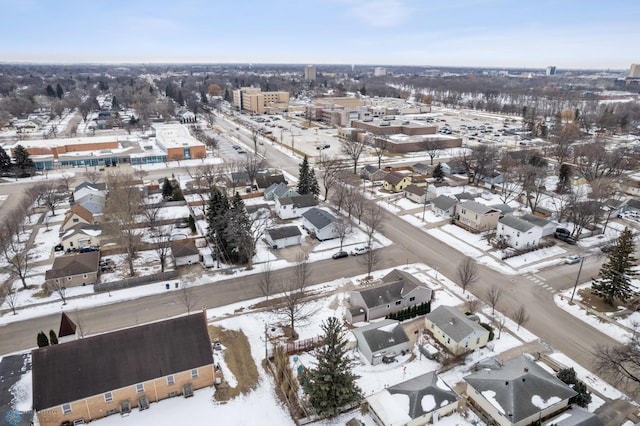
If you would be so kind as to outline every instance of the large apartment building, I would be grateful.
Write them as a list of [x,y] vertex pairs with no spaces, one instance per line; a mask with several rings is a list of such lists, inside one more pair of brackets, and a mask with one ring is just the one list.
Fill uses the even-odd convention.
[[289,99],[289,93],[284,91],[264,92],[259,88],[248,87],[244,87],[233,91],[233,103],[238,109],[248,111],[252,113],[263,114],[270,114],[283,112],[288,109]]

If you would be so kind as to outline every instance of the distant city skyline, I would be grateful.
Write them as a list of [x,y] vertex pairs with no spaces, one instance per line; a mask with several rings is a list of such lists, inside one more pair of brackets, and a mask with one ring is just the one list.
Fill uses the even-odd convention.
[[311,2],[291,0],[216,2],[201,0],[168,1],[164,0],[114,1],[104,4],[73,0],[58,2],[43,0],[0,0],[0,8],[3,12],[3,24],[0,28],[0,62],[59,63],[267,63],[379,65],[458,66],[504,68],[545,68],[551,64],[559,69],[629,69],[631,64],[640,62],[637,45],[640,35],[640,2],[632,0],[592,1],[565,0],[561,2],[549,0],[530,2],[506,0],[330,0]]

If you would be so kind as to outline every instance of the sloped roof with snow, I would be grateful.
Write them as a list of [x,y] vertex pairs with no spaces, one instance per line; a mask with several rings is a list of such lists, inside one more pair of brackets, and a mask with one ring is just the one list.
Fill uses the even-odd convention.
[[433,311],[426,315],[426,318],[434,324],[448,336],[456,342],[460,342],[469,336],[474,333],[486,334],[490,333],[476,322],[471,320],[456,308],[444,305],[440,305]]

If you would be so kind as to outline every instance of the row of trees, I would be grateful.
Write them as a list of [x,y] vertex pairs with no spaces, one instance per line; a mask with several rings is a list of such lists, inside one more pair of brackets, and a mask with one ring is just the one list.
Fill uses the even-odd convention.
[[13,152],[13,160],[9,155],[1,146],[0,149],[0,176],[12,176],[18,178],[29,176],[32,176],[35,172],[35,166],[27,150],[21,145],[16,145]]

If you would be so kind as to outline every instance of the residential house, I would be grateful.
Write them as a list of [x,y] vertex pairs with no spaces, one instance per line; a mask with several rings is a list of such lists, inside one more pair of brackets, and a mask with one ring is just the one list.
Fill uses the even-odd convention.
[[76,204],[68,210],[62,223],[60,227],[60,234],[64,233],[72,227],[79,224],[90,225],[94,225],[95,223],[94,215],[86,208],[79,204]]
[[280,182],[281,183],[275,183],[268,187],[264,192],[264,198],[267,200],[274,200],[280,197],[294,197],[300,195],[294,189],[290,188],[285,184]]
[[445,182],[437,182],[432,179],[427,188],[427,201],[431,201],[439,196],[444,194],[450,191],[450,187],[449,183]]
[[394,357],[405,351],[410,351],[410,341],[404,329],[399,321],[386,319],[350,330],[356,338],[358,350],[371,365],[375,365],[379,364],[383,361],[383,357]]
[[411,184],[406,187],[404,191],[404,196],[414,202],[420,204],[425,204],[427,200],[427,194],[426,187],[420,187],[414,184]]
[[442,170],[446,175],[459,174],[467,174],[467,168],[464,162],[457,160],[452,160],[445,163],[441,163]]
[[488,176],[478,175],[477,178],[478,179],[483,182],[489,187],[502,184],[504,182],[504,178],[502,174],[497,171],[492,171]]
[[258,188],[265,189],[274,184],[280,183],[287,184],[287,182],[282,172],[271,171],[267,170],[257,172],[255,179]]
[[50,289],[53,288],[92,285],[98,283],[98,277],[100,253],[96,251],[80,253],[55,257],[52,267],[45,272],[45,287]]
[[361,176],[365,179],[372,182],[385,180],[384,179],[387,173],[383,170],[382,170],[375,166],[371,165],[364,165],[361,170]]
[[75,202],[74,205],[80,205],[84,207],[91,212],[94,216],[103,214],[106,197],[105,193],[91,193],[83,196],[79,198],[75,198]]
[[103,239],[101,227],[98,225],[88,225],[83,223],[79,223],[67,229],[67,231],[61,236],[61,244],[64,250],[74,250],[86,247],[95,247],[100,246],[102,239]]
[[538,246],[542,237],[542,229],[534,224],[520,217],[515,216],[511,214],[507,214],[498,220],[496,235],[496,239],[502,241],[511,247],[517,249],[521,249]]
[[441,195],[432,200],[432,210],[436,216],[444,217],[446,218],[453,217],[456,213],[457,199],[449,197],[444,195]]
[[292,197],[280,197],[275,199],[275,207],[277,215],[283,220],[301,217],[303,213],[309,210],[309,209],[318,205],[318,201],[313,194],[306,194]]
[[542,230],[542,237],[546,236],[553,235],[557,227],[557,224],[549,220],[530,213],[527,213],[519,217],[522,219],[534,224]]
[[467,201],[471,201],[475,200],[476,196],[475,195],[468,192],[463,192],[455,194],[454,193],[454,197],[460,202]]
[[172,241],[170,246],[175,265],[176,267],[185,265],[196,264],[200,261],[200,253],[193,239],[183,239]]
[[507,214],[512,213],[513,213],[514,209],[510,206],[507,204],[501,203],[497,203],[499,204],[493,204],[489,206],[500,211],[500,217],[502,217]]
[[432,371],[401,383],[387,388],[366,398],[369,413],[377,424],[383,426],[420,426],[435,423],[441,418],[450,414],[457,410],[460,398],[438,375],[436,371]]
[[592,413],[577,405],[573,404],[566,410],[562,411],[545,421],[541,426],[604,426],[604,424],[595,413]]
[[524,426],[547,419],[567,407],[570,398],[577,394],[574,390],[536,363],[529,355],[524,354],[498,364],[492,368],[486,368],[464,377],[467,387],[466,393],[471,403],[483,412],[497,424],[501,426]]
[[[398,269],[394,269],[382,278],[382,283],[378,285],[370,287],[352,291],[350,295],[350,304],[354,307],[361,307],[364,311],[364,321],[368,321],[383,317],[389,314],[397,312],[410,307],[419,305],[424,302],[431,302],[433,295],[432,290],[412,275]],[[353,319],[347,311],[347,320],[353,324]]]
[[285,248],[294,245],[300,245],[302,241],[302,234],[298,226],[285,226],[283,227],[273,228],[265,230],[265,239],[270,246],[275,249]]
[[479,232],[491,230],[496,228],[498,220],[500,216],[500,210],[479,203],[474,201],[466,201],[459,204],[458,209],[459,215],[457,223],[474,232]]
[[390,192],[402,192],[407,186],[411,184],[411,176],[406,174],[399,173],[394,171],[387,173],[383,181],[383,188]]
[[419,175],[427,175],[431,173],[432,166],[429,165],[425,163],[418,162],[418,163],[413,164],[411,167],[414,173],[418,174]]
[[330,213],[317,207],[314,207],[302,214],[303,220],[303,228],[308,230],[313,233],[318,240],[322,241],[339,237],[338,230],[334,223],[337,222],[337,218]]
[[489,332],[477,322],[460,312],[454,307],[441,305],[425,316],[425,328],[444,346],[453,354],[457,355],[483,347],[487,344],[489,337]]
[[74,189],[73,196],[74,202],[81,198],[89,194],[95,194],[100,193],[104,194],[106,191],[106,183],[93,183],[85,181],[78,185]]
[[152,323],[32,350],[32,373],[33,407],[40,424],[57,425],[82,419],[86,422],[117,413],[126,414],[135,406],[141,410],[148,408],[150,403],[178,395],[191,396],[194,390],[214,385],[215,381],[215,371],[205,312]]

